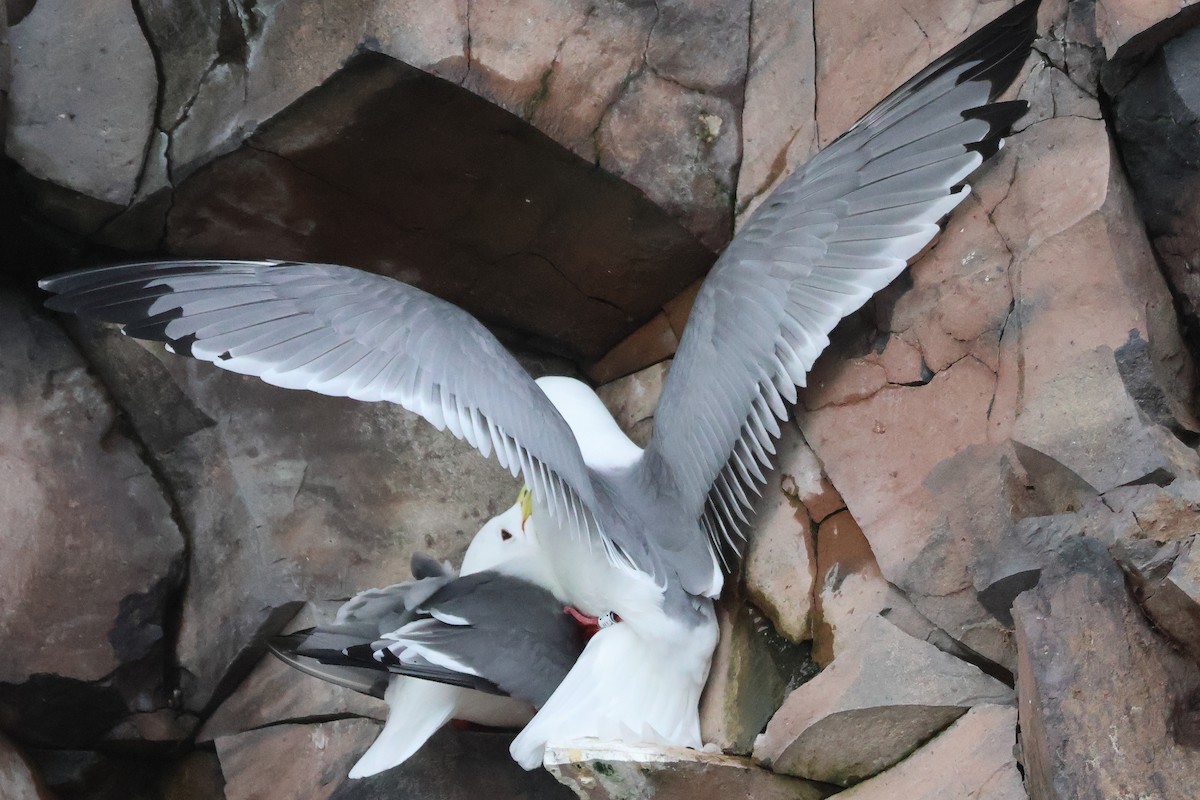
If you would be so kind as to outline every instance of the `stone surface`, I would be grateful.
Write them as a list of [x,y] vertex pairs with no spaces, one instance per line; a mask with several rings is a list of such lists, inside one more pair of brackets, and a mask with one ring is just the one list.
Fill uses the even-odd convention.
[[816,102],[816,45],[813,29],[813,4],[787,0],[761,0],[754,4],[750,33],[751,47],[742,120],[742,159],[737,182],[737,210],[739,222],[745,219],[773,187],[794,168],[804,163],[816,150],[816,128],[814,111]]
[[[968,647],[1011,669],[1016,657],[1006,628],[968,591],[975,565],[991,563],[1011,527],[1022,517],[1063,512],[1063,489],[1072,473],[1080,491],[1092,495],[1128,483],[1163,482],[1195,472],[1195,454],[1172,433],[1192,426],[1189,397],[1192,367],[1168,310],[1170,299],[1139,227],[1132,199],[1122,181],[1102,122],[1078,116],[1042,121],[1011,137],[1004,153],[976,182],[974,195],[955,213],[938,245],[861,314],[847,321],[812,376],[799,418],[806,437],[870,543],[885,578],[904,592],[927,618]],[[913,384],[889,382],[884,356],[894,338],[919,349],[930,376]],[[1067,175],[1076,176],[1071,193],[1057,190]],[[1044,457],[1036,469],[1025,463],[1030,450]],[[1019,459],[1008,440],[1023,446]]]
[[844,800],[891,800],[898,797],[907,800],[1027,800],[1019,765],[1015,756],[1017,711],[1010,707],[981,705],[973,708],[944,731],[896,766],[837,795]]
[[596,392],[623,431],[639,446],[645,447],[653,433],[653,418],[670,366],[670,361],[659,363],[633,374],[598,387]]
[[761,613],[746,603],[736,584],[731,584],[716,606],[720,635],[700,704],[701,740],[718,747],[724,752],[745,755],[752,751],[755,739],[790,691],[814,675],[818,668],[809,658],[808,645],[795,645],[775,632]]
[[25,757],[9,739],[0,734],[0,796],[8,800],[53,800],[52,796],[47,790],[31,765]]
[[778,462],[785,467],[769,474],[767,482],[755,503],[752,524],[748,526],[743,567],[743,574],[748,598],[767,615],[778,632],[796,642],[811,638],[814,581],[816,570],[816,555],[814,551],[814,525],[805,509],[785,488],[785,483],[795,484],[786,469],[797,460],[797,453],[809,451],[795,426],[788,426],[784,435],[776,445]]
[[405,797],[468,800],[483,798],[538,800],[566,800],[570,793],[542,770],[524,771],[513,762],[507,751],[512,735],[473,733],[444,729],[431,738],[421,750],[402,765],[369,778],[351,781],[345,774],[378,733],[379,723],[358,718],[303,725],[279,725],[216,740],[216,746],[226,781],[226,800],[291,800],[302,797],[317,800],[388,800]]
[[595,359],[706,270],[712,255],[631,187],[612,179],[511,115],[462,90],[380,56],[365,56],[276,118],[241,149],[198,172],[178,187],[168,221],[167,246],[178,255],[292,258],[343,263],[396,277],[452,301],[484,320],[532,334],[577,358]]
[[1197,713],[1200,684],[1200,669],[1153,632],[1125,592],[1121,574],[1099,543],[1085,537],[1071,538],[1037,586],[1018,597],[1014,607],[1020,663],[1018,688],[1022,751],[1030,797],[1086,800],[1119,797],[1191,798],[1200,782],[1200,717]]
[[595,384],[605,384],[647,368],[672,356],[679,345],[679,340],[666,314],[660,312],[609,350],[605,355],[587,369],[588,376]]
[[651,749],[584,740],[570,745],[547,748],[545,768],[582,800],[605,800],[689,798],[696,800],[722,800],[739,797],[761,800],[815,800],[829,796],[828,789],[794,777],[773,774],[756,766],[747,759],[705,753],[681,748]]
[[[0,684],[6,684],[0,716],[29,727],[24,734],[30,741],[92,729],[84,737],[103,733],[105,712],[87,723],[70,723],[71,715],[85,716],[91,703],[65,689],[66,682],[111,713],[120,712],[122,694],[131,709],[152,710],[159,701],[167,609],[179,585],[183,541],[161,487],[119,421],[117,409],[62,331],[15,294],[0,295],[2,401],[0,405],[0,470],[5,476],[0,496],[7,531],[0,546],[0,638],[9,643],[0,657]],[[88,683],[117,676],[116,686],[87,688]]]
[[1115,134],[1141,208],[1146,226],[1191,329],[1193,344],[1197,341],[1197,327],[1200,323],[1200,281],[1195,268],[1200,262],[1200,182],[1193,167],[1200,158],[1200,94],[1195,89],[1200,79],[1197,63],[1200,58],[1200,29],[1194,29],[1165,44],[1114,98]]
[[1162,547],[1148,542],[1122,543],[1113,549],[1114,556],[1124,572],[1134,596],[1155,627],[1172,640],[1194,661],[1200,664],[1200,557],[1193,555],[1195,536],[1185,543],[1171,543]]
[[122,0],[100,0],[79,7],[68,0],[41,0],[9,33],[13,67],[6,146],[6,153],[31,175],[117,207],[127,204],[137,189],[148,139],[152,131],[157,83],[154,60],[131,4]]
[[218,738],[215,744],[225,782],[224,792],[227,800],[266,800],[303,797],[315,800],[327,800],[347,778],[347,771],[378,734],[380,725],[372,720],[344,719],[329,722],[272,726],[264,729]]
[[857,783],[894,764],[976,705],[1010,703],[1013,691],[976,668],[907,635],[878,616],[862,625],[854,648],[846,650],[821,673],[791,694],[755,743],[754,758],[777,772],[848,786]]
[[307,598],[343,598],[368,587],[389,585],[407,577],[412,553],[419,550],[456,561],[482,523],[512,503],[518,487],[507,471],[449,435],[440,434],[422,419],[390,404],[368,404],[282,389],[140,345],[105,329],[89,328],[79,333],[89,355],[156,462],[192,536],[190,570],[177,647],[185,709],[205,710],[227,674],[246,673],[263,655],[262,636],[276,632]]
[[[286,664],[268,652],[238,686],[237,690],[216,709],[197,734],[197,741],[203,742],[275,724],[350,715],[384,721],[387,716],[387,705],[383,700],[368,696],[307,675]],[[339,603],[308,603],[280,632],[285,633],[332,623]]]

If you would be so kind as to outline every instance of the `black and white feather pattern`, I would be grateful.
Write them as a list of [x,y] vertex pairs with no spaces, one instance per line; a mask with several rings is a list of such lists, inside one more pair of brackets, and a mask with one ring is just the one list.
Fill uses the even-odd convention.
[[464,311],[421,290],[385,277],[338,265],[260,261],[216,261],[196,260],[135,263],[73,272],[43,280],[40,287],[55,293],[46,306],[94,320],[120,324],[128,336],[165,343],[172,350],[278,386],[367,401],[393,401],[477,448],[485,457],[494,453],[499,462],[524,480],[551,511],[586,536],[598,538],[611,557],[620,564],[620,547],[603,534],[595,515],[598,500],[586,464],[566,422],[522,367],[481,323]]
[[644,460],[646,470],[670,471],[684,506],[697,515],[718,553],[738,550],[737,539],[774,450],[779,426],[835,325],[899,275],[940,231],[939,222],[967,196],[966,178],[1002,145],[1001,135],[1027,110],[1024,102],[991,102],[1011,83],[1027,57],[1036,32],[1038,0],[1027,0],[994,20],[909,80],[774,190],[722,254],[698,294],[656,414],[655,431]]
[[566,675],[583,649],[582,631],[551,592],[521,579],[488,570],[457,578],[451,573],[364,592],[344,604],[332,625],[273,638],[270,649],[283,660],[311,675],[379,697],[386,683],[377,676],[404,675],[520,699],[536,707],[542,705]]

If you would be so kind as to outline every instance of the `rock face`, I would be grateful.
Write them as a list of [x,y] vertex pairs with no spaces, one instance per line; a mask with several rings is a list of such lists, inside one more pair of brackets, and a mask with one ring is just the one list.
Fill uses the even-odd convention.
[[[1020,651],[1019,685],[1022,746],[1030,795],[1036,798],[1191,797],[1200,783],[1200,756],[1195,747],[1200,738],[1200,718],[1197,714],[1200,669],[1152,632],[1124,592],[1120,572],[1097,542],[1083,537],[1069,542],[1035,589],[1020,595],[1013,608]],[[1085,702],[1091,697],[1104,697],[1106,702]]]
[[0,500],[7,529],[0,546],[0,638],[13,643],[0,658],[0,717],[5,727],[19,726],[26,741],[86,746],[101,736],[127,711],[150,711],[165,704],[161,673],[169,645],[166,609],[179,587],[184,544],[163,489],[120,423],[111,400],[61,330],[17,295],[0,294],[0,328],[5,345],[0,361],[3,401],[0,405],[0,470],[5,475]]
[[132,341],[95,328],[81,333],[93,361],[129,413],[132,424],[159,465],[193,537],[191,575],[183,605],[177,657],[185,673],[182,686],[184,707],[198,711],[207,708],[226,676],[248,670],[262,653],[261,636],[277,631],[307,598],[344,598],[361,589],[406,580],[411,553],[419,550],[456,561],[482,523],[510,505],[519,488],[505,469],[393,404],[368,404],[279,389],[199,363],[150,352]]
[[877,616],[861,625],[854,647],[839,655],[822,673],[792,693],[755,743],[754,758],[774,771],[843,786],[858,783],[899,761],[975,705],[1012,703],[1012,690],[973,667],[909,636]]
[[[723,756],[584,748],[552,750],[551,770],[583,797],[717,797],[1169,798],[1195,796],[1200,746],[1200,463],[1194,357],[1200,350],[1199,3],[1173,0],[1042,0],[1037,50],[1008,94],[1031,107],[927,255],[836,332],[779,444],[742,563],[717,607],[722,634],[701,709],[705,741],[785,770],[836,783],[817,784]],[[312,0],[308,2],[10,0],[0,28],[0,119],[8,158],[0,169],[0,248],[11,257],[1,277],[25,294],[35,273],[149,254],[301,258],[345,263],[412,281],[474,311],[535,370],[588,375],[635,440],[648,441],[658,396],[704,273],[734,230],[781,179],[921,65],[1012,4],[964,0],[627,1]],[[517,485],[504,471],[402,411],[277,390],[86,327],[59,328],[16,295],[0,295],[0,462],[6,530],[0,541],[0,729],[0,796],[230,800],[234,798],[569,797],[571,789],[511,764],[507,735],[443,731],[406,766],[364,782],[343,777],[378,729],[382,706],[291,672],[263,654],[263,641],[312,601],[405,579],[413,550],[455,560],[482,521],[511,502]],[[294,625],[308,625],[324,611],[309,604]]]

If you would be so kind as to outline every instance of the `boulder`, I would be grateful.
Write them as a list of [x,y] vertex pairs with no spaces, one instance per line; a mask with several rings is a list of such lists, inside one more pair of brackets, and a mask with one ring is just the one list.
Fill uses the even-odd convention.
[[28,741],[75,746],[90,744],[128,710],[151,711],[165,704],[164,661],[174,632],[168,628],[180,583],[184,544],[165,491],[120,418],[117,407],[60,328],[14,294],[0,294],[1,375],[0,432],[5,445],[0,454],[0,469],[6,476],[0,496],[7,531],[0,545],[0,637],[8,644],[0,661],[0,720]]
[[79,339],[156,462],[192,538],[190,569],[176,653],[183,672],[182,698],[185,709],[202,712],[263,656],[263,637],[277,632],[306,599],[345,598],[364,588],[388,585],[408,578],[411,553],[422,550],[455,563],[483,522],[510,505],[519,487],[506,470],[396,405],[364,403],[278,388],[133,342],[108,329],[88,327],[79,329]]
[[645,447],[653,431],[653,418],[671,362],[667,361],[653,365],[633,374],[598,387],[596,392],[623,431],[639,446]]
[[346,773],[378,733],[379,724],[359,718],[317,723],[281,725],[216,739],[216,747],[226,781],[225,800],[290,800],[301,797],[319,800],[386,800],[399,797],[436,797],[448,800],[468,800],[483,797],[499,800],[565,800],[572,795],[543,770],[524,771],[507,754],[512,735],[462,732],[447,728],[432,737],[421,750],[400,766],[368,778],[350,781]]
[[1018,688],[1022,754],[1027,783],[1031,797],[1086,800],[1119,797],[1191,798],[1200,782],[1200,716],[1196,712],[1200,688],[1200,669],[1153,632],[1126,592],[1121,573],[1099,542],[1086,536],[1067,539],[1037,585],[1017,598],[1013,608],[1020,661]]
[[980,705],[975,707],[899,764],[837,795],[843,800],[891,800],[898,797],[907,800],[1028,800],[1016,754],[1016,708],[990,705]]
[[742,159],[738,175],[736,209],[739,223],[745,220],[780,180],[808,159],[816,150],[815,106],[816,102],[816,42],[813,30],[813,5],[792,0],[761,0],[755,3],[751,20],[749,63],[742,116]]
[[[305,674],[269,653],[264,655],[231,695],[212,713],[196,736],[196,741],[203,742],[275,724],[345,716],[363,717],[385,722],[387,715],[387,704],[383,701]],[[333,623],[339,603],[308,603],[280,632],[285,633]]]
[[1195,536],[1183,543],[1176,542],[1161,546],[1147,542],[1119,543],[1113,550],[1117,562],[1124,572],[1134,596],[1154,626],[1177,644],[1193,661],[1200,663],[1200,554],[1192,554],[1197,541]]
[[796,645],[777,633],[760,611],[746,603],[736,583],[730,583],[716,607],[720,634],[699,708],[702,740],[727,753],[746,755],[752,751],[755,739],[789,692],[815,675],[819,667],[809,658],[810,648],[807,643]]
[[1150,237],[1194,336],[1200,320],[1200,280],[1193,266],[1200,262],[1200,180],[1188,166],[1200,157],[1200,93],[1195,89],[1200,83],[1200,29],[1193,29],[1170,41],[1154,54],[1113,98],[1115,135]]
[[[1169,311],[1170,299],[1143,234],[1102,123],[1079,116],[1042,121],[1011,137],[1004,153],[981,176],[939,243],[869,307],[844,325],[811,377],[798,418],[809,442],[870,543],[884,577],[907,595],[924,616],[970,648],[1011,669],[1015,658],[1011,636],[972,591],[976,568],[994,563],[1012,526],[1023,517],[1064,512],[1068,493],[1093,497],[1124,485],[1193,477],[1200,462],[1175,433],[1194,427],[1188,400],[1192,366]],[[913,383],[892,383],[877,343],[898,339],[916,348],[932,377]],[[1071,193],[1058,190],[1067,175],[1076,176]]]
[[774,774],[758,767],[746,759],[680,748],[654,749],[585,740],[574,744],[547,748],[545,768],[582,800],[621,800],[636,798],[655,798],[659,800],[723,800],[736,797],[754,798],[758,800],[819,800],[830,795],[827,788],[793,777]]
[[742,568],[748,598],[767,615],[778,632],[796,643],[811,638],[814,581],[816,566],[813,523],[804,507],[787,488],[795,486],[795,479],[789,476],[789,467],[800,459],[797,454],[809,451],[795,426],[789,426],[776,446],[779,469],[768,474],[768,480],[754,506],[754,514],[747,529],[745,550]]
[[153,129],[158,85],[154,57],[143,36],[133,4],[119,0],[100,0],[80,8],[67,0],[47,0],[38,2],[8,33],[12,59],[12,81],[8,102],[6,153],[32,176],[111,208],[110,215],[128,203],[138,188],[148,141]]
[[862,625],[854,645],[838,656],[822,673],[791,693],[755,744],[754,758],[775,771],[844,786],[856,784],[895,764],[977,704],[1011,704],[1012,690],[974,667],[904,633],[877,616]]
[[167,248],[175,255],[288,258],[343,263],[398,278],[452,301],[484,320],[526,332],[577,358],[595,359],[704,271],[713,257],[697,241],[629,185],[612,179],[514,116],[457,87],[382,56],[365,55],[276,117],[237,151],[202,168],[178,186],[167,222]]

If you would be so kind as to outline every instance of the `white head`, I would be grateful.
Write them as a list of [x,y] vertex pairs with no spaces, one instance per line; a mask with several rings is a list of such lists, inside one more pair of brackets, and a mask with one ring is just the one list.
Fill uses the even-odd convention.
[[556,585],[536,535],[529,492],[525,488],[513,506],[490,520],[475,535],[463,558],[460,575],[466,575],[490,569],[525,579],[556,592]]
[[585,384],[575,379],[558,376],[548,376],[537,379],[537,383],[566,421],[577,441],[586,464],[591,468],[601,470],[627,467],[641,458],[642,450],[624,434],[595,392]]

